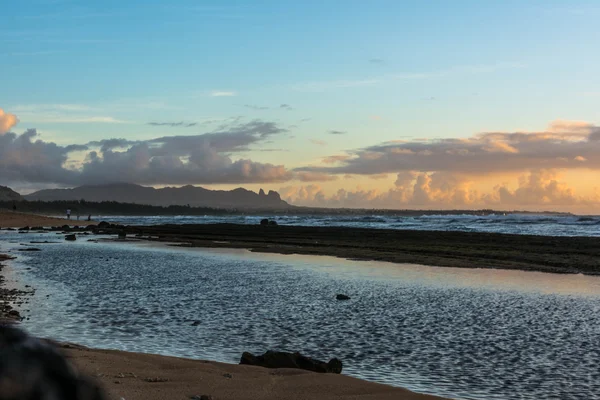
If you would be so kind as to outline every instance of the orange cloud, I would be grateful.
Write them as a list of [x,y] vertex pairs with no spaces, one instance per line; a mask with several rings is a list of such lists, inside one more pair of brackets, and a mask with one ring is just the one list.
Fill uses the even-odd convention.
[[320,186],[302,186],[285,188],[285,199],[294,204],[307,206],[365,208],[384,208],[393,209],[410,208],[469,209],[486,208],[513,209],[540,209],[572,207],[587,207],[600,205],[600,196],[595,194],[587,197],[577,195],[572,187],[560,181],[557,172],[549,170],[536,170],[520,176],[515,189],[511,189],[508,184],[498,185],[486,193],[481,193],[473,188],[473,182],[466,176],[442,172],[427,173],[407,172],[399,173],[394,187],[390,188],[386,191],[364,190],[358,187],[354,190],[341,189],[328,196]]
[[0,109],[0,135],[5,133],[9,131],[10,129],[18,123],[18,119],[15,114],[6,113],[1,107]]

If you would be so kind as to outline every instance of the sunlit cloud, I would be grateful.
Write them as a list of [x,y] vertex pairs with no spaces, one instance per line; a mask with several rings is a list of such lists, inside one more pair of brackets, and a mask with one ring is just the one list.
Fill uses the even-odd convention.
[[14,126],[18,123],[19,120],[17,119],[16,115],[9,113],[5,112],[1,107],[0,109],[0,135],[1,135],[7,132]]

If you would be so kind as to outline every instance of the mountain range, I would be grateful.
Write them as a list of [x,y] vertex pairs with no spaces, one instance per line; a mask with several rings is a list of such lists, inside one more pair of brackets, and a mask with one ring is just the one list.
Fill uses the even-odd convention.
[[3,186],[0,186],[0,201],[19,201],[23,200],[22,196],[18,193],[11,189],[11,188]]
[[284,209],[293,207],[286,202],[282,200],[277,192],[273,191],[266,193],[261,189],[258,194],[247,189],[239,188],[230,191],[218,190],[211,190],[189,185],[178,188],[174,187],[156,188],[124,183],[97,185],[90,185],[82,186],[71,189],[50,189],[38,191],[28,195],[23,196],[25,200],[34,201],[82,200],[93,202],[112,201],[124,203],[133,203],[159,206],[182,205],[189,205],[193,207],[206,207],[228,209]]

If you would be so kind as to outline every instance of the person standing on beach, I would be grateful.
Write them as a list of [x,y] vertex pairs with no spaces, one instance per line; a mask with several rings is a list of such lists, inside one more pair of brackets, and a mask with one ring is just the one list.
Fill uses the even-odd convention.
[[71,210],[69,209],[68,208],[66,212],[67,216],[67,220],[68,218],[70,221],[71,214]]
[[13,208],[13,212],[16,212],[17,208],[16,203],[13,203],[13,207],[11,208]]

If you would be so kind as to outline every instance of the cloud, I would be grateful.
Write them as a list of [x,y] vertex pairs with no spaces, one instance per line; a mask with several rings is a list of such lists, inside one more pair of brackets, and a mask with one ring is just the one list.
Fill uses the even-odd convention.
[[190,123],[182,121],[178,121],[180,122],[151,122],[147,123],[148,125],[155,126],[161,126],[178,127],[182,127],[187,128],[192,127],[197,125],[197,123],[195,122],[190,122]]
[[18,123],[18,120],[15,114],[6,113],[1,107],[0,110],[0,135],[1,135],[7,132]]
[[322,181],[333,181],[338,179],[338,177],[334,175],[330,175],[322,173],[306,172],[300,172],[295,175],[295,179],[305,182]]
[[526,171],[536,169],[556,169],[581,168],[600,169],[600,127],[589,123],[577,121],[553,121],[546,130],[535,132],[488,132],[465,138],[448,138],[433,140],[411,140],[393,141],[350,151],[342,157],[338,155],[322,160],[329,165],[300,167],[296,170],[339,174],[349,174],[368,175],[406,171],[419,171],[423,172],[438,171],[473,174]]
[[444,70],[423,72],[399,73],[389,74],[365,78],[340,79],[305,82],[298,83],[290,85],[291,90],[303,92],[321,92],[336,89],[371,86],[384,83],[403,81],[407,81],[450,77],[465,74],[470,75],[486,73],[493,73],[501,70],[521,68],[525,68],[524,64],[513,62],[501,62],[494,64],[460,65]]
[[279,107],[282,109],[284,109],[288,111],[292,111],[294,109],[291,105],[287,104],[281,104]]
[[211,91],[209,95],[212,97],[232,97],[237,96],[237,93],[233,91],[222,91],[214,90],[216,91]]
[[346,131],[336,130],[329,130],[327,133],[334,135],[342,135],[347,133]]
[[384,60],[380,58],[371,58],[370,60],[369,58],[369,63],[374,64],[380,65],[385,63],[385,60]]
[[[249,145],[261,143],[273,136],[287,131],[273,122],[255,120],[243,123],[232,123],[225,129],[194,136],[168,136],[138,141],[117,138],[91,142],[86,145],[63,146],[41,140],[35,130],[29,130],[20,135],[10,132],[0,136],[0,181],[5,184],[16,182],[65,185],[95,184],[117,182],[128,182],[152,185],[159,184],[203,184],[218,183],[241,184],[249,183],[282,182],[292,179],[294,175],[283,166],[257,162],[244,158],[234,159],[232,154],[247,150]],[[83,160],[70,159],[69,154],[75,152],[85,152]]]
[[314,139],[310,139],[310,142],[316,145],[324,146],[328,143],[322,140]]
[[443,172],[427,173],[412,172],[400,173],[397,178],[395,187],[385,191],[357,189],[349,190],[341,189],[331,195],[326,195],[324,189],[314,184],[306,186],[289,186],[279,189],[283,199],[297,205],[321,207],[378,208],[398,209],[405,208],[469,209],[488,208],[516,209],[520,207],[537,209],[600,204],[600,200],[597,196],[587,197],[577,196],[572,188],[559,180],[556,171],[540,170],[527,173],[519,177],[517,188],[511,189],[505,184],[496,186],[491,193],[482,194],[472,188],[472,182],[467,177]]
[[248,104],[244,104],[244,107],[254,110],[266,110],[270,108],[265,106],[260,106]]

